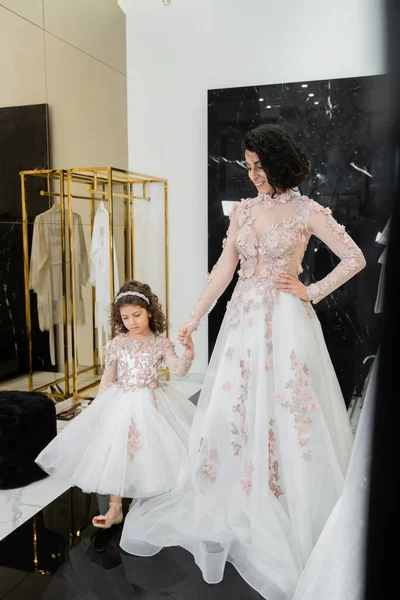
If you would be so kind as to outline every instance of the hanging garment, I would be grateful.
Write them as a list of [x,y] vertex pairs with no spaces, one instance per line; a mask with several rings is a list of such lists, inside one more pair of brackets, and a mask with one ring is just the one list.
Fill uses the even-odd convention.
[[[37,295],[39,326],[41,331],[50,331],[50,355],[52,364],[55,364],[54,326],[63,323],[62,245],[61,224],[61,209],[59,205],[54,205],[51,209],[37,216],[34,222],[30,267],[30,287]],[[85,313],[82,292],[82,287],[87,283],[89,276],[89,269],[87,252],[81,218],[79,214],[73,213],[73,231],[74,245],[73,250],[75,267],[74,272],[75,294],[74,300],[76,321],[77,325],[81,326],[85,324]],[[71,295],[70,276],[70,260],[67,211],[65,211],[65,242],[67,318],[70,323],[71,315],[70,299]]]
[[[109,213],[105,207],[103,202],[101,202],[95,216],[93,230],[90,253],[90,282],[95,289],[95,325],[97,329],[99,355],[101,364],[103,364],[103,331],[106,341],[110,338],[110,328],[108,319],[110,303],[110,262],[109,239]],[[117,265],[115,245],[114,243],[113,248],[114,282],[114,291],[117,292],[119,288],[118,265]]]

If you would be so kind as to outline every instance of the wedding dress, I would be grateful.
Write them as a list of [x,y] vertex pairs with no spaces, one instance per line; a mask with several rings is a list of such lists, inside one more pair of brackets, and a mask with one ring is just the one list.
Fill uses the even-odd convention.
[[222,254],[193,313],[193,318],[200,321],[229,284],[240,258],[239,279],[228,306],[205,378],[189,440],[189,455],[184,480],[178,489],[153,499],[133,502],[123,530],[121,547],[132,555],[151,556],[166,546],[181,546],[192,553],[207,582],[214,584],[222,580],[226,561],[231,562],[246,581],[267,600],[287,600],[292,597],[301,572],[332,510],[341,494],[352,445],[352,433],[342,394],[325,343],[319,321],[310,302],[277,290],[276,280],[278,273],[299,274],[305,250],[312,234],[321,239],[341,260],[328,277],[307,287],[308,299],[315,303],[344,283],[365,266],[365,260],[359,248],[332,216],[330,210],[291,191],[274,197],[263,195],[236,203]]

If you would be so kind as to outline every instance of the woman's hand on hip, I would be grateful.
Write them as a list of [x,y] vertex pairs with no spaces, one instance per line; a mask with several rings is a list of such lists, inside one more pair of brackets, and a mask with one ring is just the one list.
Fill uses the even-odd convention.
[[308,302],[309,300],[306,287],[297,277],[289,274],[282,273],[278,275],[276,282],[276,286],[279,291],[291,294],[296,296],[304,302]]

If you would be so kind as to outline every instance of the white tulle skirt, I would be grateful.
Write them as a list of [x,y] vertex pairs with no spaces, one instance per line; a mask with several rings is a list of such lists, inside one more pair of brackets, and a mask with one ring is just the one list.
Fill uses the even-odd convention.
[[125,522],[121,543],[124,551],[141,556],[153,555],[163,547],[180,545],[192,553],[207,583],[221,582],[226,561],[231,562],[246,581],[268,600],[286,600],[292,597],[300,574],[327,520],[341,493],[352,444],[352,435],[346,408],[323,337],[320,324],[311,306],[288,294],[279,294],[277,301],[261,302],[257,286],[250,283],[236,295],[228,308],[212,357],[198,404],[190,438],[188,462],[184,480],[177,490],[150,500],[133,503]]
[[106,495],[111,494],[129,498],[150,497],[174,489],[181,480],[186,462],[189,433],[196,407],[170,385],[153,390],[147,388],[133,391],[125,391],[113,384],[100,393],[92,404],[62,430],[38,456],[36,461],[49,475],[66,479],[85,492],[95,492]]
[[368,520],[368,504],[373,427],[378,359],[375,359],[365,397],[342,495],[332,512],[301,576],[293,600],[329,600],[334,599],[363,600],[364,596],[367,524]]

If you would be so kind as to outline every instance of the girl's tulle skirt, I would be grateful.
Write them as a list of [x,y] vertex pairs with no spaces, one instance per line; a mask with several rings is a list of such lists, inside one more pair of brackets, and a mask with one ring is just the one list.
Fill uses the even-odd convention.
[[37,457],[36,462],[50,475],[68,480],[85,492],[96,492],[100,494],[113,494],[123,497],[134,498],[154,496],[174,489],[181,480],[186,460],[189,432],[196,407],[170,385],[154,389],[124,390],[113,384],[99,395],[92,404],[62,430],[56,437]]

